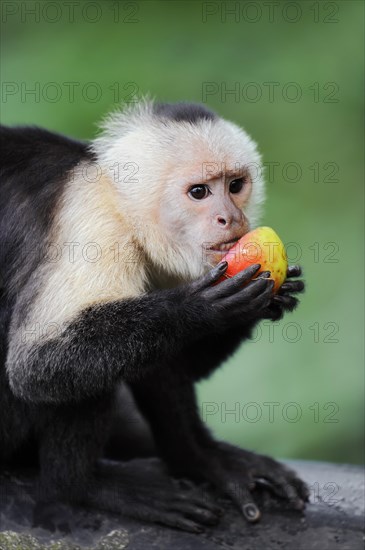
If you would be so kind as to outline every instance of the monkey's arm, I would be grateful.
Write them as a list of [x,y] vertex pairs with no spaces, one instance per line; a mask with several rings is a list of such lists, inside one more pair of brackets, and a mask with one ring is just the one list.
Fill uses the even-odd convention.
[[235,352],[243,341],[250,338],[253,329],[258,321],[247,321],[246,325],[242,324],[238,327],[233,328],[222,332],[216,332],[202,338],[185,347],[181,352],[184,356],[186,361],[186,367],[192,380],[197,381],[204,377],[208,376]]
[[38,343],[24,343],[25,327],[20,325],[17,331],[12,326],[7,362],[7,370],[12,391],[18,396],[36,402],[50,402],[59,403],[77,400],[110,391],[120,378],[128,382],[139,380],[153,370],[163,370],[169,359],[175,357],[186,343],[192,343],[200,336],[208,335],[221,327],[227,328],[234,327],[243,314],[249,316],[255,309],[261,309],[269,304],[272,285],[264,279],[248,282],[258,269],[257,264],[218,286],[211,286],[222,274],[222,267],[218,266],[196,282],[173,289],[158,291],[137,298],[102,304],[86,309],[57,337]]

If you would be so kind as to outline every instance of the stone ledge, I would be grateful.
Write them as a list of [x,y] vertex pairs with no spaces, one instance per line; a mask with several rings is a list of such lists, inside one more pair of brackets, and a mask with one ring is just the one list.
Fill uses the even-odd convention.
[[[70,534],[51,533],[39,528],[30,528],[34,502],[32,491],[32,477],[25,472],[20,474],[0,473],[0,550],[121,550],[125,548],[129,550],[228,550],[335,550],[362,550],[364,546],[363,528],[364,516],[364,475],[362,467],[317,462],[291,461],[289,463],[312,488],[311,501],[304,514],[297,513],[271,505],[269,510],[264,507],[262,520],[254,525],[247,525],[230,503],[223,499],[225,513],[219,525],[208,529],[202,535],[194,535],[158,526],[143,524],[129,519],[96,512],[65,508],[63,521]],[[150,468],[151,458],[138,462],[138,467]]]

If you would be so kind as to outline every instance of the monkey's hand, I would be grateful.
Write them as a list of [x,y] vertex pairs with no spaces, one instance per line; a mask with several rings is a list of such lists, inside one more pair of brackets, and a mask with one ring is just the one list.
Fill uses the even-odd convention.
[[281,319],[286,311],[292,311],[297,307],[299,300],[293,295],[304,291],[305,286],[303,280],[287,280],[292,278],[301,276],[302,272],[300,266],[296,265],[294,266],[289,266],[287,272],[287,278],[280,288],[277,293],[273,295],[270,304],[264,309],[262,318],[274,321]]
[[183,297],[186,315],[190,322],[190,326],[198,337],[204,336],[204,328],[209,336],[214,331],[223,332],[237,327],[241,327],[249,323],[263,318],[263,313],[270,305],[272,298],[273,280],[267,278],[268,273],[264,274],[255,279],[255,275],[260,268],[260,264],[255,264],[250,266],[234,276],[223,281],[217,285],[215,284],[227,270],[227,262],[222,262],[195,282],[189,284],[184,287],[185,292]]

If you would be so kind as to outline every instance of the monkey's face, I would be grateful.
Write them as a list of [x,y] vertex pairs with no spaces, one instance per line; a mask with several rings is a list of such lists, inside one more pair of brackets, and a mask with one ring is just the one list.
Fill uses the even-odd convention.
[[178,168],[171,175],[175,184],[167,185],[164,194],[164,198],[160,205],[158,217],[160,227],[164,233],[170,237],[172,246],[180,250],[196,275],[201,274],[210,267],[218,263],[233,244],[249,230],[250,222],[245,212],[252,190],[252,182],[250,174],[243,169],[227,167],[224,162],[218,163],[204,162],[203,171],[209,167],[209,172],[203,175],[201,162],[191,164],[191,166]]
[[256,222],[254,209],[257,205],[262,182],[257,176],[259,158],[252,143],[248,141],[246,135],[240,136],[235,135],[236,127],[231,127],[224,120],[211,125],[208,133],[191,133],[189,139],[181,135],[175,142],[175,147],[180,146],[171,156],[174,160],[162,188],[162,198],[157,209],[157,218],[160,229],[169,239],[170,247],[180,252],[179,271],[185,266],[189,266],[189,274],[192,278],[200,276],[212,266],[217,264],[238,239],[242,237]]

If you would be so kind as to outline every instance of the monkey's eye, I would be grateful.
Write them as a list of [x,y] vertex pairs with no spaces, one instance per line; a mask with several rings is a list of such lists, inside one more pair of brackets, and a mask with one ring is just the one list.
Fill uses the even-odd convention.
[[193,198],[197,200],[200,200],[206,198],[209,194],[209,190],[207,186],[203,185],[197,185],[199,186],[195,186],[190,189],[188,194]]
[[241,177],[243,178],[238,178],[231,181],[230,184],[229,189],[230,193],[234,193],[232,194],[238,193],[241,191],[245,183],[245,178]]

